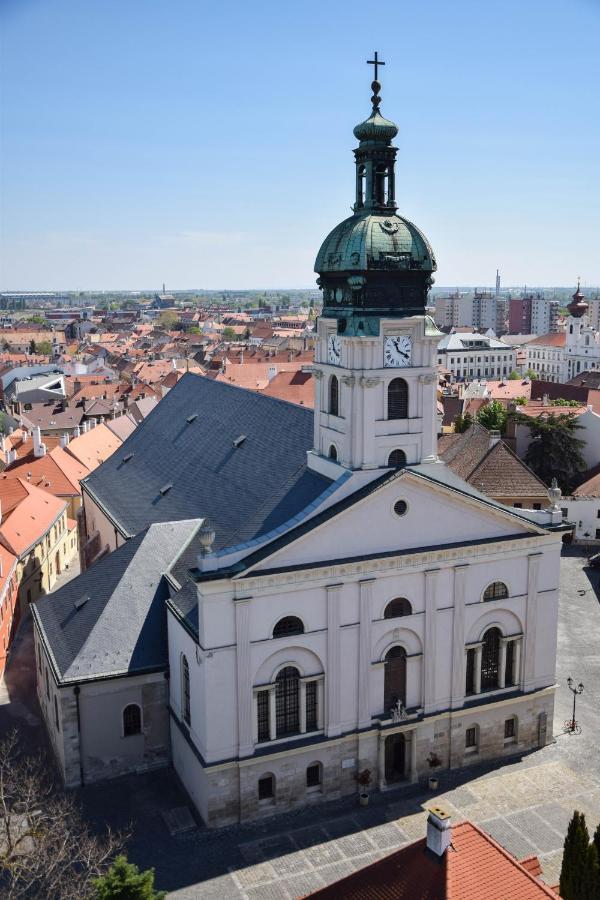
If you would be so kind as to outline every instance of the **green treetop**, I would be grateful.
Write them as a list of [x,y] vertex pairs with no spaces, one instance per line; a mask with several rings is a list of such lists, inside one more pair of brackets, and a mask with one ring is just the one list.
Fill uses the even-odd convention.
[[142,872],[133,864],[127,862],[126,856],[119,855],[105,875],[95,880],[96,896],[97,900],[164,900],[166,892],[154,890],[154,870],[150,869]]

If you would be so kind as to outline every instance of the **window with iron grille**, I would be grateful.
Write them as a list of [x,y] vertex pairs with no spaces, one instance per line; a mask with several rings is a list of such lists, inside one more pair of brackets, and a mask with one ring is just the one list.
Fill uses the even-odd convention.
[[395,598],[385,607],[384,616],[385,619],[407,616],[412,615],[412,610],[410,602],[405,598]]
[[514,685],[516,682],[517,673],[514,672],[514,664],[515,660],[514,651],[514,641],[508,641],[506,648],[505,684],[507,686]]
[[503,582],[497,581],[491,584],[485,589],[483,597],[484,601],[487,601],[499,599],[506,599],[509,595],[507,586]]
[[477,747],[477,729],[475,725],[466,729],[465,736],[465,748],[472,748]]
[[141,710],[138,704],[130,704],[123,710],[123,732],[124,736],[131,736],[141,734]]
[[465,694],[473,694],[475,689],[474,678],[476,653],[475,649],[470,649],[467,651],[466,672],[466,681]]
[[313,787],[317,787],[321,785],[321,766],[318,762],[307,767],[306,774],[306,785],[308,788]]
[[274,777],[271,775],[267,775],[260,778],[258,782],[258,800],[264,800],[274,798]]
[[499,629],[495,627],[488,630],[485,635],[483,640],[481,670],[481,690],[489,690],[498,687],[500,642],[501,634]]
[[505,720],[504,727],[504,738],[507,739],[514,738],[516,735],[515,720],[514,716],[510,718]]
[[299,674],[296,668],[288,666],[279,672],[276,679],[276,734],[278,738],[299,732]]
[[302,622],[298,617],[292,616],[287,616],[280,620],[275,626],[273,632],[273,637],[278,638],[293,635],[304,634],[304,627]]
[[401,378],[394,378],[388,386],[388,419],[403,419],[408,418],[408,386],[406,381]]
[[258,742],[270,740],[269,707],[269,691],[259,691],[257,695],[258,732]]
[[317,681],[309,681],[306,685],[306,727],[307,731],[312,731],[317,730],[318,725],[317,708]]
[[329,388],[329,413],[336,416],[339,416],[339,385],[337,377],[334,375],[330,377]]
[[182,686],[183,716],[184,720],[189,726],[191,723],[190,683],[189,666],[186,656],[182,655]]
[[390,453],[388,460],[388,466],[398,468],[403,468],[406,464],[406,456],[404,452],[399,449],[395,449]]

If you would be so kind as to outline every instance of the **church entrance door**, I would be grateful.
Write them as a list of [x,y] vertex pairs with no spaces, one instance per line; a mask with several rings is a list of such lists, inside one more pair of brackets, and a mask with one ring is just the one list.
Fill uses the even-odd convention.
[[386,783],[390,783],[400,781],[405,779],[406,745],[404,734],[397,734],[389,736],[386,740],[385,749],[385,777]]

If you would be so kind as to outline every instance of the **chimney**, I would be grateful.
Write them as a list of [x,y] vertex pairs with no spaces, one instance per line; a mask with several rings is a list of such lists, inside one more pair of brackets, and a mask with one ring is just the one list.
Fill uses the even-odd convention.
[[501,436],[500,431],[496,430],[490,430],[489,435],[489,447],[490,449],[494,446],[501,440]]
[[436,855],[442,857],[450,845],[452,838],[452,831],[450,814],[440,807],[432,807],[428,809],[429,815],[427,821],[427,837],[426,839],[427,849]]
[[549,395],[546,393],[544,393],[542,399],[542,406],[547,407],[549,404]]
[[60,448],[64,448],[68,445],[69,441],[69,435],[67,431],[60,436]]
[[34,457],[39,458],[45,456],[46,452],[46,445],[42,443],[41,436],[41,430],[39,426],[36,426],[33,431],[33,441]]
[[74,429],[74,437],[76,438],[80,436],[81,432],[80,426],[76,426]]
[[176,359],[174,357],[172,360],[172,369],[175,370],[177,369]]

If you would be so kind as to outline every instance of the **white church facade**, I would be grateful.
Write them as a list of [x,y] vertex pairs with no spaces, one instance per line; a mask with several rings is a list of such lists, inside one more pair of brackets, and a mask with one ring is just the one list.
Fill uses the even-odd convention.
[[[552,737],[562,516],[556,500],[547,511],[513,510],[482,495],[437,460],[436,350],[440,335],[424,309],[436,262],[427,240],[413,224],[396,214],[394,195],[395,126],[380,115],[379,82],[373,82],[373,113],[357,127],[355,212],[326,238],[315,263],[324,298],[315,354],[315,411],[187,374],[115,454],[84,482],[86,526],[111,552],[34,611],[40,699],[66,782],[72,785],[170,761],[207,825],[230,824],[357,792],[357,774],[369,769],[373,790],[399,788],[431,774],[485,760],[501,760],[546,744]],[[82,725],[81,708],[103,710],[101,748],[91,722]]]

